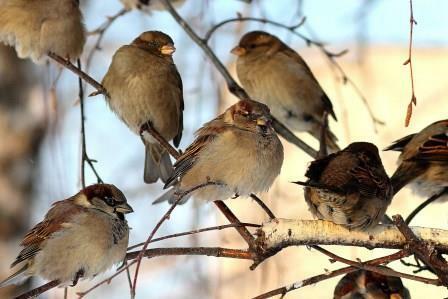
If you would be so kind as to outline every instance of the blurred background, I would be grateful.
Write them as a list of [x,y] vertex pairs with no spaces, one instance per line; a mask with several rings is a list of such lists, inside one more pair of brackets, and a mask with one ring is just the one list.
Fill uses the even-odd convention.
[[[266,30],[278,36],[302,55],[333,102],[339,121],[329,123],[343,147],[354,141],[371,141],[381,149],[400,137],[418,131],[434,121],[448,117],[446,73],[448,67],[448,20],[445,13],[448,9],[448,2],[441,0],[414,0],[414,16],[419,25],[415,26],[413,57],[417,104],[409,128],[403,127],[406,108],[411,96],[409,68],[402,65],[408,56],[409,24],[409,1],[365,0],[328,1],[324,0],[253,0],[250,5],[238,0],[188,0],[178,10],[201,36],[215,23],[238,15],[260,17],[290,25],[296,24],[305,16],[307,21],[297,31],[315,40],[324,42],[329,51],[338,52],[348,48],[348,53],[336,59],[348,76],[359,88],[375,114],[385,125],[374,125],[359,95],[351,85],[344,84],[340,74],[317,47],[310,46],[287,30],[254,22],[232,23],[220,28],[212,37],[210,45],[235,76],[235,58],[229,52],[245,32],[257,29]],[[52,202],[71,196],[80,189],[80,121],[77,77],[65,70],[55,84],[60,68],[54,63],[36,66],[27,61],[17,59],[13,50],[0,45],[0,278],[8,276],[10,263],[18,253],[20,240],[30,227],[40,221]],[[325,256],[303,247],[287,248],[265,262],[254,271],[248,270],[251,262],[213,257],[160,257],[143,261],[136,298],[249,298],[278,287],[341,267],[339,263],[331,264]],[[161,30],[173,37],[177,49],[174,58],[183,80],[185,103],[183,149],[192,141],[194,131],[238,99],[228,94],[222,77],[166,11],[143,12],[134,10],[116,20],[105,34],[101,49],[95,52],[88,73],[99,82],[104,76],[113,54],[121,45],[129,43],[144,30]],[[86,99],[87,150],[90,157],[99,161],[95,165],[102,179],[121,188],[136,211],[128,217],[131,230],[130,245],[143,241],[168,208],[166,204],[154,206],[150,204],[162,191],[162,184],[145,185],[142,180],[144,149],[139,138],[129,131],[109,109],[101,96]],[[268,194],[260,195],[279,218],[312,219],[304,201],[302,189],[289,182],[304,179],[304,172],[311,159],[298,148],[284,141],[286,155],[281,174]],[[158,236],[226,223],[213,204],[202,204],[192,200],[177,209],[158,232]],[[210,232],[154,244],[150,247],[185,246],[219,246],[231,248],[244,248],[246,243],[232,230]],[[92,31],[123,7],[118,0],[81,2],[87,28]],[[226,202],[242,222],[262,223],[268,218],[251,199],[238,198]],[[414,221],[414,225],[448,228],[447,213],[442,204],[436,203],[424,210]],[[288,293],[285,298],[331,298],[338,277]],[[128,298],[129,290],[126,275],[122,275],[94,291],[87,298]],[[408,189],[404,189],[395,198],[388,211],[389,216],[398,213],[406,216],[424,199],[416,196]],[[413,298],[441,298],[447,296],[446,289],[405,280]],[[369,259],[387,254],[388,250],[371,250],[356,248],[328,247],[331,251],[351,259]],[[114,272],[112,270],[91,281],[84,281],[69,290],[68,298],[77,298],[76,291],[83,291]],[[0,290],[0,298],[8,298],[43,282],[38,280],[30,281],[19,289],[9,288]],[[387,172],[392,174],[396,166],[397,153],[381,152]],[[41,298],[63,298],[63,289],[55,289],[45,294]],[[85,48],[84,59],[90,52],[98,36],[91,35]],[[87,167],[87,184],[95,183],[96,179]],[[390,265],[401,271],[411,271],[397,262]],[[305,134],[298,135],[315,147],[316,143]],[[94,90],[87,85],[87,94]]]

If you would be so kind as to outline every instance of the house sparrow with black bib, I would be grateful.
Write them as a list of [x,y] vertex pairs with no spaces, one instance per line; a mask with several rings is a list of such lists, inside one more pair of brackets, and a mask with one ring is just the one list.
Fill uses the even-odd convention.
[[412,134],[401,138],[385,149],[401,152],[399,158],[399,166],[391,178],[391,180],[395,193],[405,186],[411,184],[414,190],[419,194],[423,196],[428,197],[436,194],[448,187],[448,120],[440,120],[428,126],[418,133]]
[[305,186],[305,199],[313,215],[319,219],[331,221],[353,230],[367,230],[377,225],[384,215],[393,195],[392,186],[383,166],[376,146],[366,142],[354,142],[344,149],[321,159],[312,162],[306,173],[307,182],[295,182]]
[[67,199],[55,203],[45,216],[44,220],[32,228],[24,238],[21,244],[23,248],[11,266],[17,268],[16,272],[0,283],[0,287],[17,282],[28,276],[37,276],[50,281],[57,280],[62,286],[75,285],[79,279],[91,278],[100,273],[105,271],[115,264],[122,262],[126,254],[129,235],[129,228],[124,214],[133,212],[124,195],[116,186],[107,184],[96,184],[85,188],[75,195]]
[[[231,52],[238,56],[236,66],[238,77],[244,88],[252,99],[259,101],[269,106],[272,115],[291,130],[300,131],[306,131],[319,140],[322,124],[322,119],[325,111],[336,120],[336,116],[333,110],[332,103],[301,56],[275,36],[263,31],[251,31],[242,37],[238,45]],[[340,150],[336,143],[337,139],[334,134],[328,130],[326,138],[328,148],[333,151]]]
[[86,38],[85,30],[78,0],[0,0],[0,41],[15,48],[20,58],[30,58],[35,62],[39,62],[42,57],[51,52],[69,60],[77,59],[81,55]]
[[145,130],[145,126],[150,125],[156,130],[168,141],[173,140],[173,144],[177,147],[181,141],[183,126],[183,111],[184,107],[182,81],[172,57],[175,49],[173,40],[167,35],[159,31],[148,31],[143,33],[130,44],[120,47],[113,56],[112,62],[102,82],[108,93],[106,97],[109,106],[128,127],[135,133],[141,136],[146,148],[144,179],[145,183],[154,183],[160,178],[164,183],[173,175],[173,167],[168,152]]
[[167,181],[165,188],[172,188],[153,203],[157,203],[167,200],[171,203],[175,202],[181,194],[197,186],[210,182],[216,183],[196,190],[183,198],[180,203],[185,202],[191,195],[202,201],[212,201],[223,200],[235,196],[246,196],[252,193],[264,192],[268,190],[280,172],[284,157],[282,145],[271,125],[271,117],[268,107],[261,103],[249,100],[243,100],[229,107],[225,112],[206,124],[196,132],[196,139],[185,151],[174,165],[174,175]]
[[357,271],[346,274],[338,283],[334,291],[334,295],[333,299],[411,299],[409,291],[403,284],[399,277],[385,276],[381,274],[369,271],[361,270],[357,270]]

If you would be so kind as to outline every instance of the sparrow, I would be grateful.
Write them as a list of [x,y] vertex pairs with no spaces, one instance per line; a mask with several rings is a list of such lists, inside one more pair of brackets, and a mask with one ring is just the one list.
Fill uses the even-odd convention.
[[393,195],[391,182],[384,168],[376,146],[366,142],[354,142],[341,151],[331,154],[324,158],[313,161],[310,165],[305,175],[309,180],[305,182],[294,182],[305,187],[305,199],[313,215],[319,219],[328,220],[354,230],[366,230],[376,225],[382,218],[391,200]]
[[41,57],[51,52],[68,59],[77,59],[81,55],[86,38],[85,28],[83,22],[83,18],[79,6],[79,0],[0,0],[0,41],[15,48],[20,58],[31,58],[33,62],[40,62]]
[[384,150],[401,151],[398,161],[399,166],[392,176],[391,179],[395,193],[408,184],[412,185],[417,193],[423,196],[428,197],[441,192],[443,188],[448,187],[448,119],[435,122],[428,126],[418,133],[406,136],[396,141]]
[[399,277],[385,276],[378,273],[362,270],[357,270],[357,271],[346,274],[338,283],[334,291],[334,299],[411,299],[410,294],[408,289],[403,284]]
[[183,126],[183,112],[184,106],[182,80],[172,58],[175,49],[173,40],[163,32],[157,31],[146,31],[139,36],[129,45],[125,45],[119,48],[114,55],[110,66],[101,83],[108,92],[106,99],[109,106],[128,127],[135,133],[140,135],[146,148],[144,179],[145,183],[154,183],[160,178],[164,183],[173,175],[173,167],[168,152],[144,129],[149,124],[156,130],[168,141],[173,140],[173,144],[177,147],[181,141]]
[[[126,10],[137,9],[145,11],[161,11],[165,9],[165,7],[161,1],[159,0],[120,0]],[[184,0],[170,0],[170,3],[175,7],[180,7],[186,1]]]
[[225,112],[201,127],[196,133],[196,137],[194,141],[179,158],[174,165],[174,175],[165,183],[165,188],[172,188],[153,203],[157,203],[167,200],[171,203],[177,201],[179,196],[197,186],[211,182],[215,184],[206,186],[195,191],[182,198],[179,203],[184,203],[192,195],[203,201],[211,201],[224,200],[230,197],[244,196],[254,193],[267,191],[280,172],[284,157],[282,145],[271,125],[271,117],[268,106],[251,100],[243,100],[229,107]]
[[91,278],[123,260],[126,254],[128,244],[129,228],[124,214],[133,212],[124,195],[116,186],[107,184],[97,184],[86,187],[75,195],[65,200],[55,202],[45,216],[44,220],[32,228],[26,235],[20,245],[24,247],[10,267],[19,268],[16,272],[0,283],[0,287],[15,283],[28,276],[39,276],[48,281],[58,280],[60,284],[65,286],[71,283],[75,286],[79,279]]
[[[301,56],[275,36],[263,31],[252,31],[244,35],[237,46],[230,51],[237,56],[236,69],[239,80],[252,99],[259,101],[269,106],[274,117],[291,129],[297,131],[306,131],[319,140],[325,111],[337,120],[330,100]],[[333,151],[340,150],[336,143],[337,139],[332,132],[328,130],[326,138],[328,148]]]

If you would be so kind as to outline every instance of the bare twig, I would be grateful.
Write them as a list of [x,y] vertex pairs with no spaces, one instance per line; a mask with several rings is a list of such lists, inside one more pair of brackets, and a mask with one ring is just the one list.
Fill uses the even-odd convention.
[[76,75],[81,78],[86,82],[96,89],[96,91],[91,95],[95,95],[102,94],[107,95],[107,91],[106,90],[101,84],[84,72],[78,68],[69,61],[58,55],[50,52],[50,53],[46,54],[52,59],[59,63],[59,64],[73,72]]
[[[208,256],[221,257],[250,260],[254,258],[254,254],[250,251],[237,249],[232,249],[216,247],[180,247],[176,248],[156,248],[148,249],[143,252],[143,256],[149,258],[161,256],[180,255],[195,255]],[[136,259],[141,252],[142,251],[135,251],[133,252],[129,252],[126,257],[128,259]]]
[[222,183],[208,181],[208,182],[195,186],[190,189],[183,192],[177,195],[176,201],[172,204],[168,210],[159,221],[154,228],[144,244],[142,249],[137,257],[136,262],[137,260],[136,270],[134,276],[133,285],[131,294],[134,299],[136,292],[137,280],[142,258],[144,257],[144,253],[148,246],[150,241],[161,226],[165,220],[169,219],[172,212],[180,201],[186,196],[192,192],[204,187],[212,185],[222,185]]
[[[90,159],[87,153],[86,139],[85,122],[85,118],[84,95],[83,86],[82,82],[81,77],[78,78],[79,88],[80,111],[81,117],[81,174],[81,180],[82,188],[86,188],[85,179],[85,163],[87,162],[97,179],[98,183],[103,183],[102,179],[97,172],[93,164],[96,160]],[[81,70],[81,63],[78,58],[78,69]]]
[[120,17],[124,15],[130,11],[123,8],[122,9],[112,16],[107,17],[107,20],[103,23],[97,28],[90,32],[89,31],[89,35],[94,36],[92,35],[97,35],[97,38],[94,45],[88,55],[86,61],[86,69],[89,70],[95,52],[101,50],[101,43],[104,37],[105,33],[114,22]]
[[[228,87],[229,91],[241,100],[246,100],[250,98],[244,89],[236,83],[226,68],[208,45],[205,39],[199,37],[191,27],[177,12],[168,0],[160,0],[164,5],[167,10],[177,22],[197,45],[201,48],[224,78]],[[287,128],[278,121],[279,120],[273,119],[273,126],[276,131],[288,141],[294,144],[308,153],[311,148],[307,144],[304,148],[304,142],[297,137]]]
[[417,101],[415,93],[415,89],[413,72],[412,57],[413,36],[413,32],[414,26],[418,24],[414,18],[413,11],[413,1],[409,0],[410,12],[410,31],[409,40],[408,57],[404,63],[402,64],[405,65],[409,65],[410,72],[411,86],[411,99],[408,105],[407,110],[405,121],[405,126],[408,127],[412,116],[413,106],[417,104]]
[[45,284],[30,291],[15,297],[15,299],[26,299],[35,298],[41,294],[59,285],[61,283],[57,280],[53,280]]
[[[150,243],[158,242],[164,240],[189,235],[196,234],[204,232],[217,230],[221,230],[229,228],[234,228],[239,226],[252,227],[259,227],[261,226],[257,224],[247,223],[233,223],[231,224],[208,227],[206,228],[193,230],[186,232],[173,234],[157,238],[151,240]],[[128,247],[128,250],[131,250],[141,246],[144,245],[144,242],[133,245],[134,246]]]
[[448,194],[448,187],[445,187],[442,191],[438,193],[433,195],[422,203],[415,209],[409,214],[405,221],[405,222],[408,226],[410,223],[415,217],[419,213],[426,207],[431,203],[435,201],[445,194]]
[[416,257],[424,262],[427,266],[431,268],[440,280],[443,285],[448,286],[448,264],[441,254],[435,247],[434,244],[429,243],[422,240],[415,235],[415,234],[404,221],[400,215],[394,215],[393,220],[397,227],[406,239],[408,242],[407,246],[414,253]]
[[148,133],[157,140],[162,147],[167,150],[169,154],[177,160],[181,155],[180,154],[173,146],[171,146],[167,140],[151,125],[152,124],[148,122],[143,125],[142,126],[141,130],[146,132]]
[[250,196],[265,212],[269,217],[271,220],[276,218],[276,217],[266,204],[257,196],[255,194],[251,193]]
[[[291,284],[268,292],[262,294],[253,298],[254,299],[263,299],[270,298],[277,295],[283,295],[291,291],[310,285],[318,283],[322,281],[358,270],[357,267],[350,266],[326,273],[311,277]],[[402,250],[390,255],[375,259],[373,259],[363,263],[365,265],[379,265],[386,264],[404,257],[409,256],[409,252]]]

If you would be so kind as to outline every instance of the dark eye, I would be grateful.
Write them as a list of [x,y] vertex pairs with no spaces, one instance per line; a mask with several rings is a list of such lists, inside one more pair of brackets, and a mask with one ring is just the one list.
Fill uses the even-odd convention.
[[105,199],[104,197],[104,201],[110,206],[114,206],[115,205],[115,201],[114,198],[110,197],[106,197]]
[[252,49],[256,48],[256,45],[255,44],[251,44],[250,43],[249,48]]

